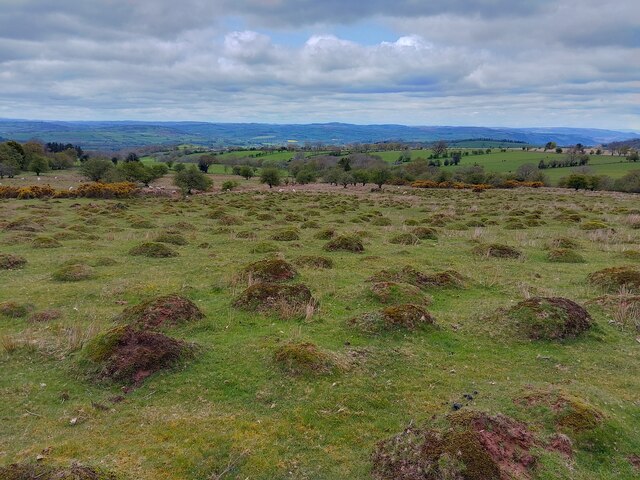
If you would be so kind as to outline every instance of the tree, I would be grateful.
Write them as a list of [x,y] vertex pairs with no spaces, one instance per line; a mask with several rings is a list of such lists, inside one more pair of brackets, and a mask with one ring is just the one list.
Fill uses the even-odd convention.
[[37,157],[45,157],[45,151],[44,146],[42,143],[35,141],[31,141],[22,145],[24,152],[24,161],[20,166],[22,170],[27,170],[30,166],[31,162]]
[[443,140],[441,140],[434,143],[432,149],[433,153],[436,158],[445,154],[446,154],[448,146],[446,142]]
[[11,146],[9,141],[8,142],[0,144],[0,178],[2,178],[6,175],[11,179],[20,168],[23,158],[18,151]]
[[633,150],[632,150],[627,154],[626,159],[630,162],[638,162],[640,159],[640,157],[637,151]]
[[81,174],[90,180],[97,182],[105,179],[116,169],[111,161],[104,158],[93,158],[84,162],[80,167]]
[[269,188],[272,188],[274,186],[279,186],[281,183],[281,175],[280,171],[276,168],[263,168],[261,172],[260,179],[261,183],[265,183],[269,185]]
[[338,161],[338,165],[345,171],[350,171],[352,167],[351,166],[351,158],[349,157],[343,157]]
[[362,169],[354,169],[351,173],[353,177],[355,183],[361,183],[364,187],[366,184],[369,180],[369,174],[366,170]]
[[390,177],[390,173],[388,168],[375,168],[371,169],[369,178],[374,184],[378,186],[379,189],[382,189],[382,186],[388,181]]
[[176,173],[174,177],[174,184],[179,188],[184,196],[192,193],[192,190],[206,191],[211,187],[212,181],[194,165],[192,165]]
[[50,170],[49,162],[47,158],[43,156],[37,155],[32,157],[32,159],[29,164],[29,169],[34,172],[39,176],[41,173],[46,172]]
[[517,180],[522,181],[531,181],[536,174],[537,176],[538,172],[539,166],[537,167],[532,163],[526,163],[519,166],[516,170],[515,174]]
[[126,155],[125,162],[138,162],[139,160],[139,159],[138,155],[134,152],[130,152],[127,156]]
[[245,165],[240,167],[239,171],[239,175],[248,180],[254,176],[254,171],[252,167],[247,165]]
[[147,186],[153,181],[165,175],[169,171],[165,164],[159,163],[151,165],[145,165],[141,162],[124,162],[118,169],[127,181],[136,182],[140,182]]
[[551,150],[555,150],[557,146],[556,142],[550,141],[548,142],[547,142],[544,148],[544,151]]
[[558,146],[555,150],[556,153],[559,154],[563,152],[563,149],[559,147]]
[[50,163],[53,170],[62,170],[71,168],[75,163],[77,159],[76,153],[75,149],[71,148],[58,152],[54,153],[50,159]]
[[343,172],[340,179],[340,184],[346,189],[348,185],[356,183],[353,175],[349,172]]
[[208,173],[209,168],[213,163],[213,159],[208,156],[203,155],[199,158],[198,163],[198,167],[200,171],[204,173]]

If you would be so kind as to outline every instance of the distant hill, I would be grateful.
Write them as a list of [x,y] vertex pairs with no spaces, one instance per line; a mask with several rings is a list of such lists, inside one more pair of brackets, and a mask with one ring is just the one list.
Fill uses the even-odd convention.
[[189,144],[221,147],[279,145],[294,142],[302,144],[308,142],[330,144],[371,143],[387,141],[420,142],[430,142],[438,140],[457,141],[469,139],[490,139],[498,141],[540,145],[553,141],[562,146],[580,143],[588,146],[625,140],[630,137],[629,132],[595,129],[563,128],[503,128],[438,126],[358,125],[340,123],[308,124],[213,123],[201,122],[140,122],[118,121],[79,122],[12,120],[0,120],[0,136],[21,141],[37,139],[47,142],[76,143],[85,149],[114,150],[155,145]]
[[633,139],[629,139],[621,141],[613,142],[606,145],[608,149],[609,148],[615,150],[621,147],[626,147],[637,150],[640,150],[640,138],[635,138]]

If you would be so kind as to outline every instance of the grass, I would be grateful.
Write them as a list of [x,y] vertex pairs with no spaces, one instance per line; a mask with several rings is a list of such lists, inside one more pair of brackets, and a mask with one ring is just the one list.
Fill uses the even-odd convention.
[[[465,191],[412,191],[405,196],[390,188],[381,193],[350,195],[337,187],[334,192],[277,193],[266,190],[194,197],[186,200],[146,198],[125,201],[127,209],[108,208],[115,202],[90,200],[4,201],[0,203],[0,252],[24,256],[28,263],[21,270],[0,270],[0,299],[34,306],[35,311],[59,309],[61,318],[31,324],[24,318],[0,317],[0,464],[32,459],[46,448],[45,462],[67,465],[74,459],[88,465],[99,465],[130,479],[288,478],[369,479],[372,452],[376,443],[402,430],[410,421],[421,422],[446,412],[468,391],[479,391],[469,407],[509,415],[535,426],[540,412],[513,403],[525,390],[557,385],[604,412],[603,426],[574,440],[577,451],[572,473],[565,473],[564,466],[539,470],[535,479],[633,479],[638,475],[625,457],[640,452],[640,423],[637,400],[640,387],[637,332],[611,324],[615,310],[589,302],[605,293],[585,280],[590,273],[611,267],[640,264],[621,255],[623,251],[637,249],[640,233],[627,222],[639,205],[635,196],[518,190],[484,192],[481,196]],[[194,358],[146,379],[142,385],[123,396],[120,385],[89,380],[80,362],[82,346],[100,331],[106,331],[123,309],[152,297],[175,292],[193,300],[206,318],[171,328],[171,337],[198,344]],[[425,292],[433,301],[427,308],[438,326],[422,330],[364,334],[347,324],[350,318],[387,307],[371,296],[369,278],[382,269],[397,270],[407,265],[429,274],[453,269],[465,277],[464,288],[432,288]],[[300,268],[294,282],[307,285],[319,303],[316,311],[291,319],[241,310],[230,305],[246,286],[233,281],[244,267],[276,254],[293,263],[297,257],[321,255],[333,261],[332,269]],[[561,296],[587,306],[595,325],[583,338],[562,342],[526,341],[513,338],[490,323],[493,314],[531,296]],[[309,342],[350,362],[350,369],[328,376],[289,376],[272,360],[279,347]],[[151,241],[177,222],[187,222],[196,228],[181,230],[187,245],[171,245],[180,255],[169,259],[128,256],[130,248]],[[585,263],[549,263],[548,241],[561,236],[577,240]],[[391,236],[412,231],[408,219],[428,227],[435,218],[444,218],[436,239],[413,245],[390,244]],[[364,253],[323,250],[327,240],[314,238],[318,232],[331,227],[340,235],[357,233],[364,245]],[[35,236],[53,236],[85,224],[98,239],[63,238],[59,249],[33,249],[29,240]],[[56,282],[50,275],[64,264],[94,265],[95,276],[79,282]],[[580,212],[586,220],[604,221],[616,230],[605,235],[579,229],[578,223],[556,218],[563,210]],[[489,258],[472,253],[477,245],[505,244],[524,252],[519,259]],[[20,217],[42,226],[42,232],[6,231],[3,226]],[[510,219],[536,215],[543,224],[514,231],[504,228]],[[218,209],[242,220],[242,225],[223,225],[207,214]],[[284,228],[297,228],[301,239],[282,243],[269,239]],[[152,220],[156,228],[134,229],[130,224],[139,217]],[[252,253],[258,243],[275,243],[279,252]],[[371,224],[378,213],[391,220],[391,226]],[[304,219],[316,220],[318,228],[299,228]],[[487,227],[459,227],[479,218]],[[242,239],[235,233],[249,230],[257,235]],[[97,258],[116,259],[103,266]],[[267,211],[275,218],[258,220]]]

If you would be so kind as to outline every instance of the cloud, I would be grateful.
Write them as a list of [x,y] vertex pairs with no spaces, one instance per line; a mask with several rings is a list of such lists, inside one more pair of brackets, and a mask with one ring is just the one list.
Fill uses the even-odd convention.
[[[4,0],[0,15],[0,117],[112,119],[116,118],[294,122],[339,121],[418,124],[559,125],[640,128],[640,106],[637,61],[640,56],[640,7],[635,0],[623,0],[604,6],[594,0],[545,0],[537,2],[506,0],[417,2],[413,0],[382,1],[316,0],[182,0],[106,0],[91,2],[64,0]],[[366,42],[349,37],[349,26],[364,23],[397,33],[394,39]]]

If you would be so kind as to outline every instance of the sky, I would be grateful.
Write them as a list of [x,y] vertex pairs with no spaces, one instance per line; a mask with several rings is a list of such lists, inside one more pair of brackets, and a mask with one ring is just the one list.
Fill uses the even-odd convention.
[[295,123],[343,122],[369,124],[509,126],[513,127],[560,126],[640,130],[640,0],[627,0],[119,0],[0,0],[0,118],[63,120],[132,120]]

